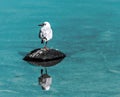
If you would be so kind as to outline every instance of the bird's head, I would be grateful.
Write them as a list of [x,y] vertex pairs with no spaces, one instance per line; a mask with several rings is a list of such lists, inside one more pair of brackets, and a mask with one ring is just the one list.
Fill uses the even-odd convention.
[[37,25],[39,26],[41,26],[44,27],[42,26],[47,27],[51,27],[49,22],[45,22],[44,23]]

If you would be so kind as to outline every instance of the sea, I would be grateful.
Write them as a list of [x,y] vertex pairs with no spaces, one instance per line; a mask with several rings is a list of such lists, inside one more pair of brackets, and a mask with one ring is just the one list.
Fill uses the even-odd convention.
[[[0,97],[120,97],[120,0],[0,0]],[[49,91],[42,90],[40,85],[38,83],[38,78],[40,75],[40,70],[45,68],[44,67],[31,65],[23,60],[24,56],[29,52],[37,48],[42,48],[43,46],[38,36],[40,27],[38,25],[45,21],[49,21],[51,25],[53,30],[53,38],[48,43],[48,47],[59,50],[67,55],[60,63],[59,63],[54,66],[47,67],[48,73],[52,78],[52,83],[51,87]]]

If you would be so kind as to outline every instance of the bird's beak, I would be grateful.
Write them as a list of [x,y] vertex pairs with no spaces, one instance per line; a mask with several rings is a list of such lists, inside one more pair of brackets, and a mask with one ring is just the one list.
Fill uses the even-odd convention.
[[39,24],[38,26],[44,26],[44,22],[43,24]]

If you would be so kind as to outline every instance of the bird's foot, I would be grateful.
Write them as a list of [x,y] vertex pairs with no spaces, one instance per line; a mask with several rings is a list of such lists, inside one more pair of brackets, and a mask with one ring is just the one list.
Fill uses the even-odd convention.
[[43,49],[46,51],[50,49],[45,46]]

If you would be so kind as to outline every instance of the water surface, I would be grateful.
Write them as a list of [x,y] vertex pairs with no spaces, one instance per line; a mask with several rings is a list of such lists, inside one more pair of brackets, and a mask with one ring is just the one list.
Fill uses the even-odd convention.
[[[51,2],[47,0],[31,0],[27,1],[23,0],[18,1],[16,0],[8,1],[10,0],[1,0],[0,3],[0,78],[0,97],[48,97],[110,97],[120,97],[120,43],[119,45],[120,39],[120,21],[120,0],[91,0],[93,1],[85,0],[66,0],[62,1],[56,0],[52,0]],[[48,72],[53,78],[53,83],[51,87],[50,91],[43,91],[38,84],[38,78],[40,74],[40,70],[42,67],[33,66],[23,61],[22,59],[25,55],[25,54],[34,49],[41,47],[40,41],[38,37],[39,28],[40,27],[36,26],[44,21],[48,21],[51,23],[54,33],[54,38],[49,42],[48,47],[58,49],[64,52],[67,56],[62,62],[55,66],[48,68]]]

